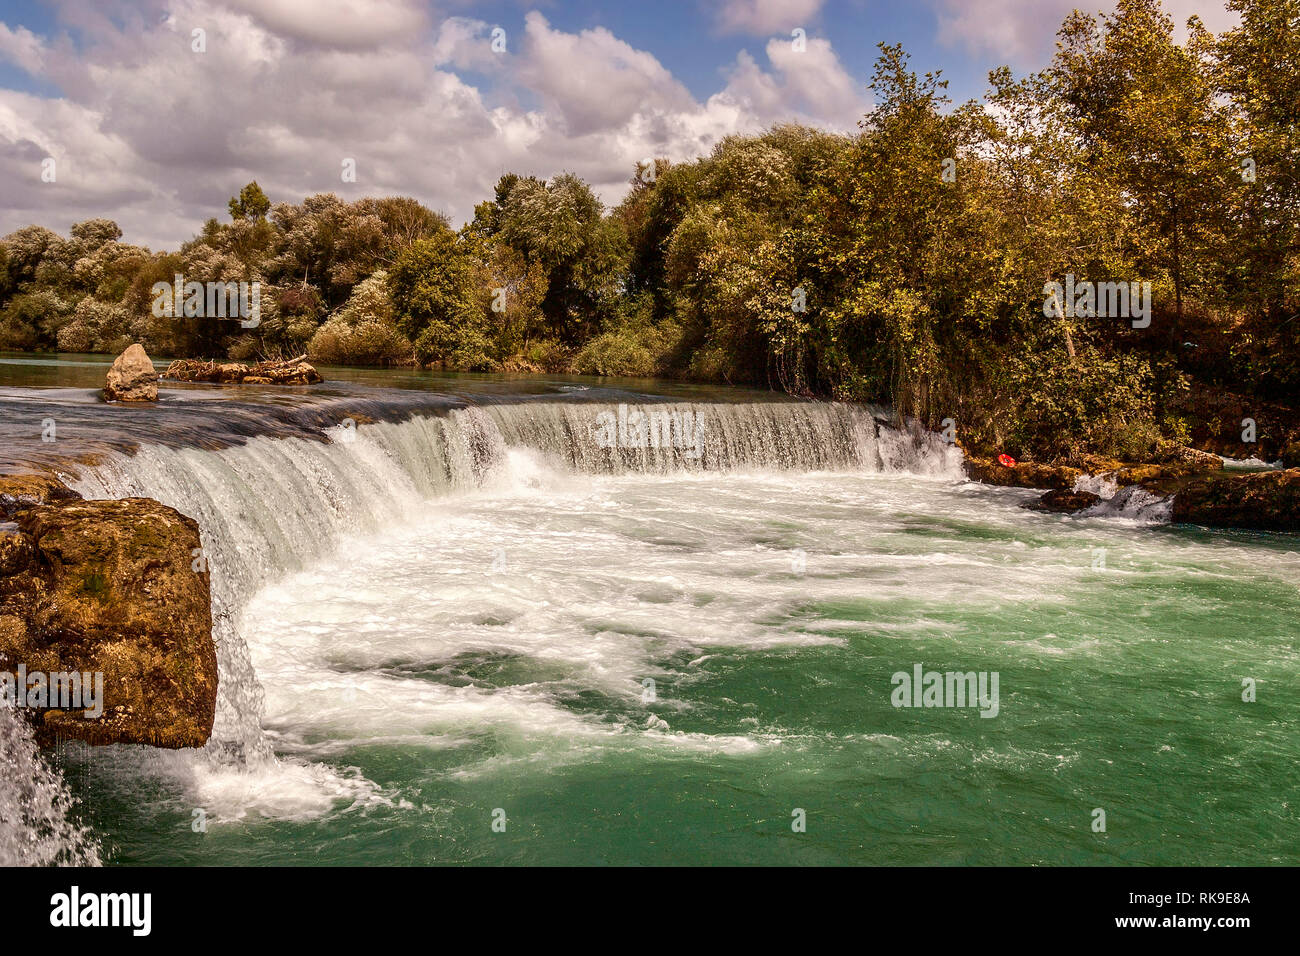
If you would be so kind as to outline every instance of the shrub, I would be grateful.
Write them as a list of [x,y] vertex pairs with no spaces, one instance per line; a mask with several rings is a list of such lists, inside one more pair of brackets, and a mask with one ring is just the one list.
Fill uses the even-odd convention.
[[315,363],[343,365],[381,365],[397,363],[409,359],[413,350],[411,344],[392,324],[376,320],[365,320],[352,324],[336,316],[327,322],[313,335],[308,347],[309,358]]
[[666,373],[672,355],[681,337],[680,327],[669,319],[660,324],[637,321],[631,321],[604,332],[592,339],[579,351],[570,364],[570,371],[579,374],[607,376],[650,377]]
[[1086,345],[1073,360],[1059,347],[1024,353],[1010,361],[1009,379],[1018,401],[1011,412],[1013,418],[1008,433],[1013,453],[1045,460],[1090,453],[1127,460],[1141,460],[1153,454],[1161,441],[1154,372],[1146,360],[1131,354],[1107,356]]

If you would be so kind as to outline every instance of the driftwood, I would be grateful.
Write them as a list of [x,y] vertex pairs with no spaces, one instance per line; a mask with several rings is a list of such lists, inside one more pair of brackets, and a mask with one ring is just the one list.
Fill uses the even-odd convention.
[[316,369],[305,361],[306,354],[291,359],[261,362],[254,365],[187,359],[173,361],[163,374],[163,378],[178,381],[229,384],[311,384],[324,381]]

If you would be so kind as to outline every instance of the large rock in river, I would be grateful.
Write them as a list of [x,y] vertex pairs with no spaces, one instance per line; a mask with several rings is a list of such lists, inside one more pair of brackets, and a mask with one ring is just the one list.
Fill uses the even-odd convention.
[[107,401],[156,401],[158,396],[158,374],[143,347],[138,344],[131,344],[114,362],[108,374],[103,394]]
[[1099,495],[1085,491],[1074,491],[1070,489],[1052,489],[1039,498],[1021,505],[1027,509],[1047,512],[1073,514],[1097,504],[1102,500]]
[[1300,468],[1238,474],[1206,475],[1187,482],[1175,492],[1171,519],[1176,522],[1193,523],[1216,527],[1228,527],[1280,531],[1300,531]]
[[195,557],[201,541],[196,521],[148,498],[116,501],[55,500],[18,510],[14,523],[0,528],[0,669],[16,675],[21,664],[27,673],[103,673],[103,716],[86,718],[82,709],[39,709],[32,711],[39,739],[77,738],[94,744],[145,743],[167,748],[198,747],[207,741],[214,719],[218,677],[206,565]]

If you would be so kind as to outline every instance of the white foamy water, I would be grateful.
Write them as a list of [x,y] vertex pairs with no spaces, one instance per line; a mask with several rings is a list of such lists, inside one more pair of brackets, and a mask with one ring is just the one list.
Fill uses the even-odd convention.
[[[882,554],[879,540],[907,529],[918,500],[953,506],[951,480],[920,491],[915,478],[877,473],[732,472],[721,487],[717,475],[584,475],[540,469],[532,453],[511,450],[506,471],[477,492],[434,502],[428,513],[399,531],[348,539],[336,554],[261,591],[247,607],[245,631],[255,668],[267,690],[265,721],[283,747],[308,752],[323,738],[333,747],[378,739],[456,748],[475,735],[488,734],[521,759],[540,752],[561,760],[613,747],[687,747],[735,752],[780,743],[770,736],[678,734],[672,727],[673,696],[655,697],[661,714],[651,719],[644,706],[648,679],[666,686],[692,680],[692,667],[719,652],[748,653],[840,643],[836,620],[810,606],[860,601],[865,591],[880,602],[907,598],[928,586],[962,590],[966,602],[996,604],[1035,592],[1035,576],[1021,571],[990,579],[983,556],[926,552]],[[898,637],[927,632],[922,617],[899,627]],[[600,708],[574,711],[574,700],[598,693]]]
[[[444,416],[331,430],[326,441],[260,438],[220,451],[142,446],[134,456],[118,456],[67,481],[88,498],[152,497],[198,519],[211,575],[220,682],[213,738],[201,752],[158,753],[131,747],[98,761],[102,771],[131,787],[142,770],[181,790],[180,803],[204,808],[213,821],[259,817],[296,819],[339,806],[392,801],[355,773],[333,771],[310,761],[311,749],[335,732],[427,736],[430,728],[445,727],[451,740],[480,713],[495,715],[494,726],[514,727],[522,740],[539,727],[576,738],[605,731],[555,705],[549,689],[512,688],[492,693],[407,678],[374,664],[414,648],[411,630],[425,625],[418,602],[395,592],[383,573],[326,612],[338,616],[331,632],[373,656],[353,663],[366,673],[343,680],[324,658],[333,640],[328,629],[303,632],[277,623],[270,637],[262,624],[269,610],[248,610],[248,599],[268,587],[268,600],[308,585],[292,576],[337,553],[349,562],[368,552],[382,565],[386,550],[402,546],[394,530],[414,528],[462,498],[505,493],[527,497],[574,482],[629,475],[667,475],[670,488],[695,481],[718,499],[719,473],[836,471],[960,477],[960,452],[928,434],[884,428],[866,407],[819,403],[610,405],[536,403],[461,409]],[[590,657],[584,677],[606,692],[623,688],[638,660],[579,650],[590,638],[572,633],[559,605],[601,613],[596,595],[545,596],[520,584],[502,599],[504,615],[535,605],[537,614],[516,624],[519,646],[491,646],[494,653]],[[449,571],[445,580],[411,583],[415,593],[447,587],[426,610],[438,614],[466,602],[464,589],[477,586]],[[488,607],[448,634],[442,652],[472,653],[490,646],[472,637]],[[576,528],[557,537],[556,561],[599,540]],[[753,646],[791,640],[761,623],[741,627]],[[508,552],[486,515],[466,533]],[[682,585],[666,572],[641,586],[670,596]],[[748,741],[702,741],[674,737],[674,745],[743,747]],[[401,717],[364,703],[402,696]],[[651,629],[659,613],[617,626]],[[621,506],[607,495],[592,513]],[[270,683],[277,694],[269,711],[264,694]],[[616,551],[592,551],[613,562],[622,560]],[[677,608],[678,626],[692,614]],[[594,644],[615,639],[597,632]]]
[[1077,479],[1074,486],[1075,492],[1087,492],[1098,495],[1102,500],[1077,513],[1077,517],[1101,517],[1126,519],[1138,524],[1163,524],[1168,522],[1172,513],[1173,499],[1151,493],[1135,485],[1120,488],[1113,472],[1100,475],[1084,474]]
[[72,799],[62,779],[42,759],[26,722],[6,703],[0,706],[0,866],[54,865],[73,866],[97,865],[101,859],[98,843],[87,830],[69,819]]
[[[805,404],[673,406],[692,415],[690,442],[643,443],[634,426],[600,436],[599,415],[620,415],[614,406],[525,402],[332,432],[335,441],[257,439],[219,452],[146,447],[76,477],[75,486],[90,498],[150,495],[198,519],[212,574],[221,684],[214,738],[202,751],[164,752],[138,747],[97,748],[84,758],[107,791],[141,817],[203,810],[211,827],[285,823],[331,826],[343,819],[428,816],[418,779],[489,781],[628,755],[654,761],[690,755],[743,762],[809,747],[807,732],[737,701],[692,694],[737,661],[798,660],[796,678],[829,682],[835,672],[803,667],[865,640],[884,674],[942,645],[1033,670],[1062,659],[1109,671],[1125,649],[1142,656],[1150,637],[1140,626],[1117,634],[1106,620],[1108,600],[1130,586],[1128,615],[1173,618],[1185,609],[1144,586],[1173,577],[1203,586],[1210,609],[1217,591],[1253,574],[1247,551],[1136,527],[1145,521],[1041,515],[1017,507],[1036,492],[985,487],[963,480],[958,452],[936,439],[883,428],[867,408]],[[903,750],[929,760],[940,745],[935,737],[862,734],[851,720],[840,739],[903,740]],[[1297,572],[1296,556],[1275,555],[1271,568],[1281,577]],[[746,716],[719,722],[700,713],[722,705]],[[405,771],[363,773],[348,761],[381,768],[392,759]],[[1049,764],[1069,758],[1044,749],[1027,758]],[[1007,681],[1007,712],[1016,706],[1016,686]],[[1122,499],[1111,515],[1145,506]]]

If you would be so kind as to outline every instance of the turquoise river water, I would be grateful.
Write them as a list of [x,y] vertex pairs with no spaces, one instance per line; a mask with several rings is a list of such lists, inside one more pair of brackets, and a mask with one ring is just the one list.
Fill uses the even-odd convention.
[[[1033,493],[966,482],[955,449],[891,426],[879,409],[760,400],[742,393],[631,395],[641,386],[567,381],[524,390],[499,382],[487,399],[325,428],[323,436],[250,437],[203,449],[136,436],[134,447],[66,468],[69,482],[89,498],[149,494],[199,519],[212,568],[222,686],[214,741],[200,752],[68,746],[43,757],[64,845],[107,864],[1294,864],[1298,863],[1300,537],[1171,526],[1149,513],[1119,509],[1074,519],[1021,509]],[[996,699],[979,706],[899,706],[898,677],[919,670],[996,677]],[[637,412],[662,424],[663,446],[640,444]],[[355,380],[356,395],[413,383]],[[64,381],[58,399],[83,409],[87,400]],[[9,388],[0,406],[25,399]]]

